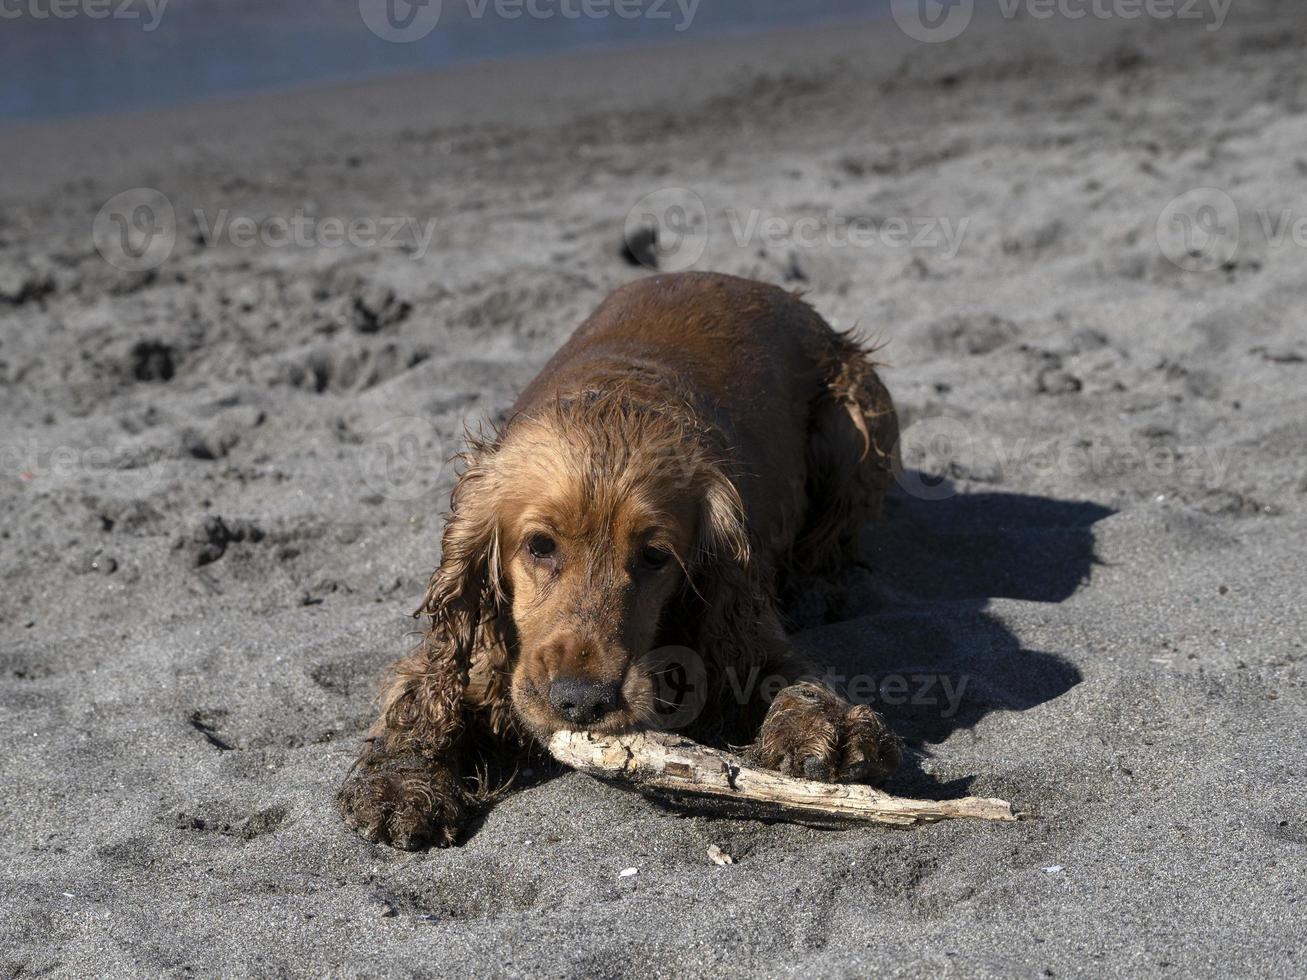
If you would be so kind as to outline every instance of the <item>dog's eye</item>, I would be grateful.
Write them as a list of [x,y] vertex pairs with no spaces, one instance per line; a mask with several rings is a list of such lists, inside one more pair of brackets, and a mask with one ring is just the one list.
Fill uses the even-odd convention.
[[668,550],[654,546],[648,546],[643,549],[640,556],[642,564],[647,568],[655,570],[664,567],[670,560],[672,556]]
[[527,540],[527,550],[532,557],[539,560],[547,559],[553,556],[557,549],[557,544],[553,538],[545,534],[534,534]]

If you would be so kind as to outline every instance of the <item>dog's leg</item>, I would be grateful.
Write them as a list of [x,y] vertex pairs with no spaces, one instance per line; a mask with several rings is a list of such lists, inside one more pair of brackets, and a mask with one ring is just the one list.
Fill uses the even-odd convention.
[[[877,375],[867,351],[847,335],[834,335],[824,358],[827,364],[826,393],[813,405],[808,448],[806,492],[809,507],[804,525],[789,555],[781,562],[780,588],[782,604],[790,608],[815,595],[827,609],[840,602],[842,570],[856,557],[858,532],[878,515],[893,478],[892,464],[898,441],[897,419],[890,395]],[[901,744],[871,707],[853,704],[824,682],[798,679],[818,676],[781,653],[772,659],[782,664],[779,674],[794,681],[772,700],[749,754],[755,762],[791,775],[827,781],[881,782],[896,769],[901,759]]]
[[772,702],[757,738],[748,751],[751,761],[790,775],[821,781],[880,783],[893,773],[901,759],[901,745],[880,716],[867,705],[853,705],[824,684],[813,681],[802,681],[782,689]]
[[470,703],[466,681],[452,653],[430,638],[416,652],[393,666],[385,688],[383,713],[335,800],[346,823],[366,839],[410,851],[431,845],[444,846],[454,843],[469,813],[483,795],[469,788],[474,760],[473,746],[494,735],[498,719],[507,715],[506,708],[482,697],[479,704]]

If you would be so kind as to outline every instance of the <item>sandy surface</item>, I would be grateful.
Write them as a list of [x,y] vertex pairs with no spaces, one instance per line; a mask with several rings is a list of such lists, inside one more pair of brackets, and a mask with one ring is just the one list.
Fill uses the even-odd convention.
[[[481,68],[165,113],[12,130],[0,137],[7,172],[0,193],[0,576],[0,970],[5,975],[373,972],[504,976],[1301,974],[1307,959],[1303,558],[1307,539],[1307,234],[1265,227],[1307,218],[1307,17],[1290,3],[1238,3],[1223,28],[1142,21],[976,24],[958,43],[923,45],[873,25],[721,42],[686,49]],[[912,484],[872,534],[847,615],[795,639],[871,678],[926,675],[964,692],[956,711],[889,692],[877,702],[913,749],[894,790],[923,796],[1001,795],[1038,816],[1020,824],[830,831],[674,814],[575,774],[546,775],[487,814],[460,848],[407,855],[346,834],[328,801],[355,751],[381,666],[405,650],[412,609],[430,570],[463,421],[493,417],[607,290],[642,273],[619,258],[624,217],[641,196],[671,185],[694,190],[708,216],[697,265],[802,286],[825,316],[885,340],[886,377],[908,422],[908,460],[949,483]],[[228,216],[438,219],[429,249],[206,244],[199,224]],[[163,191],[178,215],[178,242],[163,263],[143,273],[115,268],[92,245],[91,223],[106,199],[138,185]],[[1166,256],[1177,194],[1214,187],[1234,200],[1241,234],[1234,255],[1223,254],[1224,198],[1183,199],[1219,268],[1185,272]],[[837,234],[744,236],[750,211],[790,221],[816,216]],[[956,245],[903,246],[893,220],[966,228]],[[840,244],[849,224],[876,229],[872,243]],[[737,857],[729,868],[707,861],[711,843]]]

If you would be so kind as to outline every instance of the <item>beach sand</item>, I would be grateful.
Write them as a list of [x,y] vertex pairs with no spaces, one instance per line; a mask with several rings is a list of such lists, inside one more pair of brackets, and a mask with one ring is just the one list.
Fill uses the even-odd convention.
[[[157,112],[10,129],[0,136],[6,172],[0,192],[0,637],[0,975],[391,974],[587,976],[1300,975],[1307,959],[1304,658],[1307,528],[1307,227],[1307,101],[1307,20],[1298,3],[1239,3],[1225,22],[978,20],[958,41],[924,45],[876,22],[477,67]],[[890,789],[908,796],[1000,795],[1033,816],[1017,824],[829,829],[678,813],[575,773],[543,771],[472,825],[461,847],[409,854],[367,844],[346,832],[330,802],[369,722],[380,670],[410,645],[414,609],[433,564],[463,425],[494,420],[585,314],[613,287],[649,272],[622,259],[623,222],[645,195],[664,189],[690,221],[682,246],[662,259],[801,287],[831,323],[876,337],[904,423],[908,473],[881,527],[867,531],[848,609],[797,634],[794,642],[882,686],[874,702],[909,743],[910,758]],[[104,203],[139,186],[157,189],[175,210],[177,239],[157,267],[132,272],[105,261],[119,230]],[[332,246],[327,219],[400,220],[400,247]],[[309,241],[244,247],[230,220],[300,217]],[[1187,219],[1202,253],[1175,251]],[[710,844],[736,858],[725,868],[707,859]]]

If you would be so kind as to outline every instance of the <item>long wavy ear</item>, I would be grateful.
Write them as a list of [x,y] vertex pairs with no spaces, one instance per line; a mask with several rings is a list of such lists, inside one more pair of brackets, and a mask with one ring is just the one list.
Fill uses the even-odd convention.
[[[709,466],[703,476],[699,547],[691,575],[693,588],[701,602],[703,610],[698,632],[698,652],[719,669],[710,671],[710,679],[717,682],[728,668],[747,675],[751,665],[767,663],[783,640],[776,615],[771,569],[753,550],[740,495],[730,478],[717,466]],[[720,697],[725,692],[709,692]]]
[[705,564],[726,561],[740,565],[747,565],[752,555],[742,500],[734,484],[720,467],[708,464],[700,476],[702,499],[697,557]]
[[706,668],[705,710],[698,723],[710,737],[749,742],[761,721],[757,697],[741,696],[741,685],[749,686],[760,680],[771,664],[780,662],[786,649],[785,638],[776,610],[772,567],[753,546],[740,494],[727,474],[718,466],[709,465],[700,471],[701,512],[698,551],[690,572],[692,593],[686,597],[698,614],[694,645]]
[[490,465],[496,446],[471,439],[469,451],[462,456],[465,466],[451,495],[451,510],[443,533],[441,562],[431,577],[424,599],[414,615],[431,617],[430,632],[450,645],[461,662],[467,664],[477,643],[478,633],[483,624],[499,617],[504,603],[499,550],[500,538],[497,488],[494,483]]

